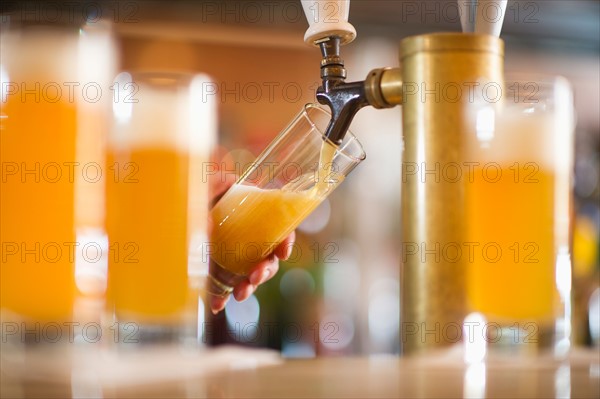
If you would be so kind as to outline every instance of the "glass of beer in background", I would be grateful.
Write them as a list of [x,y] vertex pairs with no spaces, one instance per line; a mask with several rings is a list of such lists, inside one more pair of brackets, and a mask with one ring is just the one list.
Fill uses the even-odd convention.
[[[75,264],[82,250],[78,229],[83,226],[101,228],[103,216],[97,205],[103,202],[101,157],[106,131],[103,122],[108,115],[105,108],[110,104],[109,76],[116,59],[110,24],[103,21],[87,23],[76,18],[69,23],[19,20],[6,17],[11,24],[10,29],[2,23],[0,79],[1,86],[0,113],[0,157],[2,161],[2,177],[0,182],[1,292],[2,321],[17,320],[33,324],[19,324],[12,337],[21,341],[42,342],[70,342],[69,325],[63,324],[72,321],[76,297]],[[66,328],[55,337],[44,334],[46,327]],[[91,165],[93,180],[86,173]],[[102,121],[90,127],[89,120]]]
[[211,234],[207,249],[210,259],[207,291],[214,295],[221,296],[229,294],[235,286],[248,275],[252,267],[271,253],[344,179],[366,157],[362,147],[354,135],[348,132],[339,147],[323,136],[331,117],[329,113],[317,105],[308,104],[292,122],[274,140],[215,205],[210,212]]
[[475,129],[467,141],[465,159],[470,162],[469,176],[465,181],[465,194],[468,241],[472,249],[469,261],[467,297],[470,311],[477,312],[481,325],[479,330],[485,337],[487,345],[537,352],[541,348],[554,348],[558,354],[569,348],[571,268],[570,233],[571,183],[574,137],[573,99],[569,83],[564,78],[544,79],[523,77],[518,80],[507,80],[495,102],[481,101],[471,105]]
[[203,86],[209,81],[206,76],[174,73],[130,73],[122,72],[115,81],[114,125],[108,142],[107,171],[107,228],[109,247],[109,265],[107,302],[117,326],[132,337],[126,342],[164,342],[194,337],[198,313],[198,291],[193,289],[193,281],[202,271],[201,257],[192,255],[206,239],[208,200],[208,189],[206,180],[202,178],[202,163],[207,161],[215,133],[216,115],[214,104],[202,98]]

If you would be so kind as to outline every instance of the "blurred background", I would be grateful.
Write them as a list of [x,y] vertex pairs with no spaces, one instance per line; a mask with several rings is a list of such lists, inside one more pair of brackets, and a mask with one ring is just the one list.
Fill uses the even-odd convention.
[[[297,244],[289,261],[281,263],[280,272],[245,303],[230,301],[224,313],[206,316],[206,337],[212,346],[226,343],[275,348],[290,357],[309,357],[320,355],[399,353],[400,183],[402,140],[400,108],[384,110],[365,109],[359,113],[350,128],[363,144],[368,159],[298,229]],[[307,24],[299,1],[128,1],[101,3],[102,18],[112,20],[120,54],[119,70],[181,70],[208,74],[214,84],[207,86],[205,94],[216,102],[218,109],[218,145],[211,159],[228,173],[240,173],[299,111],[303,104],[314,101],[315,90],[319,85],[319,51],[304,44],[303,37]],[[599,272],[600,180],[600,3],[596,1],[509,1],[502,36],[506,43],[506,71],[565,75],[573,85],[577,115],[573,251],[574,317],[575,342],[590,344],[587,309],[590,296],[598,287]],[[342,50],[350,80],[362,80],[372,68],[398,65],[398,43],[407,36],[438,31],[461,31],[455,1],[351,0],[350,21],[359,33],[356,41]],[[9,1],[4,11],[12,9]]]

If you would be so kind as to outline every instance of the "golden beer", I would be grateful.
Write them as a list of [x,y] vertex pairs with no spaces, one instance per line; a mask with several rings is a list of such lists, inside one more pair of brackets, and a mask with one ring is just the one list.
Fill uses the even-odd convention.
[[149,148],[145,149],[134,149],[129,152],[110,151],[107,166],[109,173],[107,177],[107,230],[109,238],[109,298],[118,313],[139,317],[170,316],[183,309],[187,296],[187,251],[188,155],[166,148]]
[[505,326],[530,321],[542,324],[549,324],[554,320],[557,297],[555,280],[556,262],[555,217],[556,205],[553,122],[552,116],[547,114],[515,112],[511,109],[498,112],[494,130],[481,133],[468,144],[468,158],[475,166],[469,178],[465,180],[465,197],[467,228],[467,242],[474,246],[473,257],[468,261],[467,297],[471,310],[483,313],[487,319]]
[[74,213],[75,192],[77,116],[75,99],[69,96],[63,83],[75,80],[77,76],[72,66],[75,62],[76,38],[66,33],[36,31],[24,32],[18,39],[7,35],[2,42],[2,94],[0,116],[0,156],[2,163],[2,176],[0,187],[1,282],[0,293],[2,309],[30,320],[49,321],[66,320],[70,318],[75,293],[74,268],[76,244]]
[[210,253],[213,260],[229,271],[239,275],[247,275],[252,266],[268,256],[283,239],[307,216],[317,207],[323,198],[313,191],[297,192],[286,191],[279,189],[267,190],[245,185],[235,184],[210,212],[213,225]]

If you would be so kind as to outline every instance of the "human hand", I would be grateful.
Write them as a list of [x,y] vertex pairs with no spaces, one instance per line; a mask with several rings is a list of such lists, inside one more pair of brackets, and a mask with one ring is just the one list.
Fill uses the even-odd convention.
[[[271,279],[277,272],[279,268],[279,259],[286,260],[290,255],[295,238],[295,232],[293,232],[282,242],[281,242],[269,256],[255,265],[251,270],[247,277],[235,286],[232,293],[237,301],[244,301],[255,292],[258,286]],[[229,295],[222,297],[214,295],[210,295],[210,305],[212,313],[216,314],[224,309],[231,296]]]
[[[289,236],[280,243],[269,256],[252,267],[248,276],[235,286],[232,293],[237,301],[244,301],[256,291],[257,287],[272,278],[277,272],[279,268],[279,260],[285,260],[290,256],[295,239],[295,232],[292,232]],[[218,200],[229,188],[236,181],[236,177],[230,174],[224,174],[218,173],[210,177],[209,183],[213,199],[212,204],[214,205]],[[230,295],[224,296],[220,296],[209,294],[210,307],[213,314],[216,314],[223,310],[230,298]]]

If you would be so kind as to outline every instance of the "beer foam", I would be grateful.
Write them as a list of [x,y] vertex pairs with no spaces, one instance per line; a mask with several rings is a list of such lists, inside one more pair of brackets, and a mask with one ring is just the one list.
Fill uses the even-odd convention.
[[537,110],[533,108],[513,107],[497,108],[483,107],[473,114],[471,121],[474,128],[466,140],[466,152],[465,157],[468,161],[485,162],[496,162],[502,165],[511,164],[515,162],[525,163],[532,162],[547,170],[554,170],[555,136],[561,133],[554,124],[554,116],[551,112]]
[[47,27],[31,28],[25,31],[10,31],[2,34],[0,53],[2,65],[7,70],[12,82],[20,84],[25,81],[39,81],[42,85],[51,81],[61,85],[67,82],[78,82],[78,34],[71,31],[56,29],[51,29]]
[[212,97],[203,96],[203,87],[212,80],[206,75],[195,75],[188,84],[179,85],[168,75],[142,79],[137,79],[127,72],[122,72],[115,80],[113,87],[115,97],[113,104],[114,127],[109,142],[114,148],[169,148],[190,153],[207,153],[212,146],[216,136],[217,120],[216,105]]
[[[97,83],[102,91],[102,99],[104,103],[108,103],[111,96],[110,86],[117,70],[118,60],[116,48],[117,46],[111,24],[106,21],[101,21],[93,24],[85,25],[80,31],[78,43],[78,76],[82,85],[91,82]],[[84,101],[85,104],[95,104],[89,101]]]

